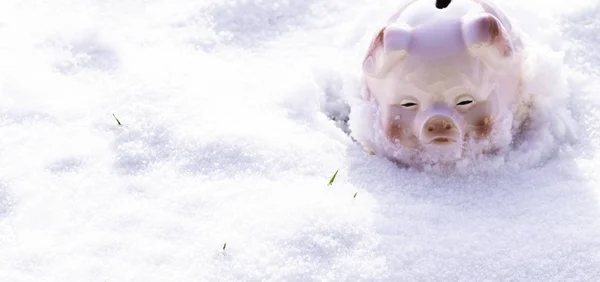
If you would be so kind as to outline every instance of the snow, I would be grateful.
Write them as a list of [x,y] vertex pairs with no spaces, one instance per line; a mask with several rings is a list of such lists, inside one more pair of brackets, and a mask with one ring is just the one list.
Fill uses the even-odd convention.
[[[366,153],[327,116],[344,116],[348,110],[338,100],[354,90],[361,50],[371,32],[398,3],[391,1],[292,0],[178,1],[156,0],[116,1],[116,0],[0,1],[0,274],[0,281],[316,281],[451,281],[455,280],[592,281],[600,277],[599,132],[600,52],[596,51],[600,22],[596,19],[600,6],[594,0],[560,1],[502,1],[501,6],[535,42],[532,88],[541,93],[533,131],[520,146],[505,157],[481,160],[479,172],[467,169],[449,174],[400,167],[387,160]],[[333,173],[340,169],[332,186],[327,185]]]

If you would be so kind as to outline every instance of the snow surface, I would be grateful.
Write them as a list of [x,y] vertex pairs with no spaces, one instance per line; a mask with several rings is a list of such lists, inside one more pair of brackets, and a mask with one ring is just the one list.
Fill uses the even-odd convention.
[[[537,44],[536,90],[543,93],[536,116],[536,129],[509,157],[484,161],[483,171],[446,174],[402,168],[378,156],[367,155],[329,116],[344,117],[348,110],[338,99],[353,91],[364,42],[397,5],[398,1],[284,0],[181,1],[161,0],[43,0],[0,1],[0,281],[461,281],[597,281],[600,277],[600,111],[599,4],[594,0],[548,1],[503,1],[499,4]],[[332,186],[326,185],[336,169],[340,170]]]

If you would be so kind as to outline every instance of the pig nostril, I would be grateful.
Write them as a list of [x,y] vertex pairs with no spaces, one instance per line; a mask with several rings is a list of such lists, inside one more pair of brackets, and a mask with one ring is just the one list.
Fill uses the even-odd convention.
[[453,127],[449,124],[446,124],[445,129],[447,130],[449,130]]
[[429,132],[431,132],[435,129],[434,128],[433,126],[429,126],[428,129]]

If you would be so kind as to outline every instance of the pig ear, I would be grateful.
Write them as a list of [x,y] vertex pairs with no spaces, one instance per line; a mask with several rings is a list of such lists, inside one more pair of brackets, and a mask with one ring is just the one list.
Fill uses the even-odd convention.
[[363,62],[363,71],[370,76],[382,77],[400,60],[406,56],[410,42],[411,32],[408,26],[391,25],[382,28],[378,34],[373,40],[370,45],[365,59]]
[[512,56],[514,51],[512,42],[506,30],[501,22],[493,15],[487,13],[484,13],[473,16],[467,16],[462,19],[462,33],[465,44],[471,51],[480,47],[492,47],[500,57],[508,57]]

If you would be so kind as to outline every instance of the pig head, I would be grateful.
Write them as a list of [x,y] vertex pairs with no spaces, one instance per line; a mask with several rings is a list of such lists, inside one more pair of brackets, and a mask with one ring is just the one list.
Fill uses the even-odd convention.
[[[513,113],[518,104],[521,69],[519,49],[498,14],[481,5],[480,1],[468,0],[453,1],[447,9],[437,9],[432,1],[416,0],[395,15],[389,23],[379,31],[370,44],[362,66],[365,85],[364,98],[376,103],[378,110],[378,119],[386,139],[394,146],[413,149],[433,155],[450,152],[459,157],[462,151],[469,150],[465,143],[467,139],[482,140],[490,137],[496,121],[501,117]],[[377,145],[372,145],[370,149],[377,152]]]

